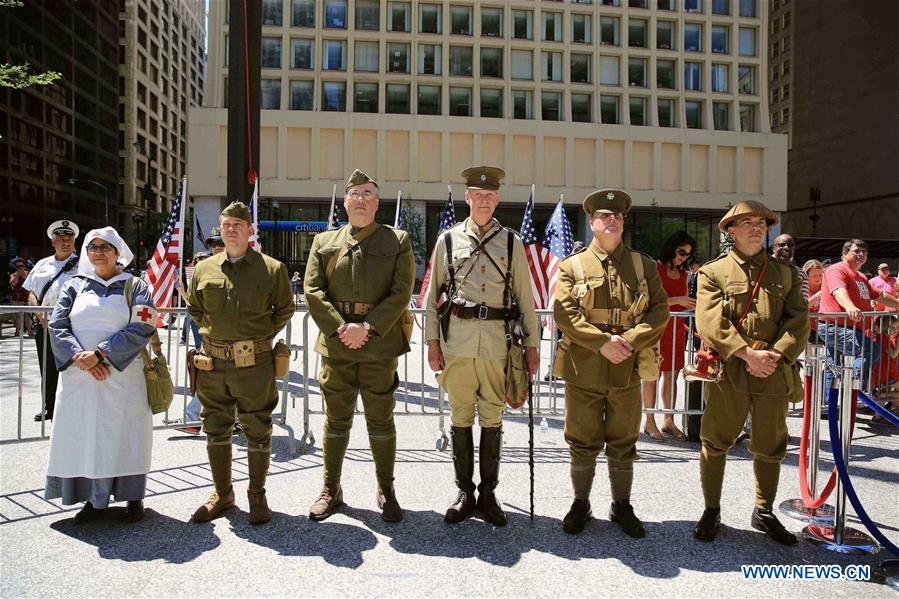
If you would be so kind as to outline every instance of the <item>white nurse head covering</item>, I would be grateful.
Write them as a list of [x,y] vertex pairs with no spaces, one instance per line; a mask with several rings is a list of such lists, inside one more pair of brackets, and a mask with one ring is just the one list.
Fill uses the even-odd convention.
[[85,236],[79,260],[78,271],[79,274],[92,274],[95,270],[88,257],[87,247],[89,243],[96,239],[102,239],[116,248],[118,252],[117,263],[126,266],[132,262],[134,256],[130,249],[122,238],[113,227],[108,226],[98,229],[93,229]]

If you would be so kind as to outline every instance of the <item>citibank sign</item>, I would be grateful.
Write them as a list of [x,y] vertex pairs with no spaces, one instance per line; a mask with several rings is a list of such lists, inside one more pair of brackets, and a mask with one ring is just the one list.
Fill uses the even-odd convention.
[[329,221],[281,221],[264,220],[258,222],[260,231],[296,232],[299,233],[316,233],[328,230]]

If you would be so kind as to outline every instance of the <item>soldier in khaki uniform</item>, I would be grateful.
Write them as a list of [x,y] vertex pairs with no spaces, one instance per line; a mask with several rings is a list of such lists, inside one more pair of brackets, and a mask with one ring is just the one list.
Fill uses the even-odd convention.
[[[804,349],[809,331],[808,307],[796,268],[765,255],[765,240],[768,227],[778,222],[778,217],[759,201],[743,201],[730,209],[719,224],[719,229],[735,238],[735,246],[725,255],[705,264],[699,271],[696,313],[697,329],[702,338],[724,360],[723,377],[717,383],[707,383],[705,412],[702,417],[700,474],[706,509],[694,530],[694,537],[704,541],[714,540],[720,525],[720,499],[727,453],[739,435],[747,415],[751,414],[751,446],[756,482],[756,506],[750,524],[779,543],[790,545],[797,543],[796,537],[784,528],[772,512],[777,489],[781,462],[785,454],[788,438],[786,419],[789,398],[801,384],[796,360]],[[757,295],[750,301],[753,290],[758,285]],[[747,317],[737,326],[745,312]]]
[[564,378],[566,386],[565,438],[570,447],[571,475],[575,498],[563,522],[563,529],[570,534],[580,534],[592,514],[589,499],[598,455],[605,445],[613,503],[609,516],[630,536],[641,539],[645,534],[643,524],[635,515],[630,503],[633,469],[642,411],[640,381],[645,367],[656,368],[653,378],[659,376],[656,347],[669,318],[668,300],[652,258],[625,247],[622,242],[624,219],[632,203],[630,196],[621,190],[603,189],[590,193],[582,203],[595,236],[589,247],[561,261],[555,293],[554,314],[557,325],[564,335],[557,353],[554,373]]
[[[458,495],[445,514],[446,523],[465,521],[478,507],[487,522],[497,526],[506,525],[506,517],[495,497],[502,444],[502,417],[505,406],[504,391],[507,350],[505,322],[515,318],[504,304],[505,276],[511,274],[510,291],[523,318],[525,360],[530,376],[535,376],[539,360],[537,349],[537,324],[528,266],[520,238],[492,217],[499,202],[499,188],[506,173],[495,166],[469,167],[461,173],[467,184],[465,199],[470,209],[470,216],[441,235],[434,249],[430,283],[426,306],[427,312],[425,338],[428,345],[428,363],[449,395],[453,457]],[[475,501],[473,427],[476,410],[480,426],[480,484],[477,488],[479,495]],[[447,300],[453,300],[446,335],[442,334],[438,310]],[[451,257],[447,256],[448,243],[451,247]]]
[[265,495],[265,483],[270,461],[272,425],[271,412],[278,405],[272,351],[272,338],[287,324],[294,312],[294,303],[286,267],[280,262],[249,247],[248,242],[253,230],[248,206],[236,201],[222,211],[220,221],[225,250],[203,261],[196,268],[188,292],[188,312],[197,324],[203,338],[202,352],[206,357],[205,368],[211,363],[212,369],[198,371],[197,390],[202,407],[203,429],[207,436],[207,449],[215,490],[204,505],[193,514],[194,521],[205,522],[217,517],[225,510],[234,506],[235,500],[231,478],[232,432],[235,422],[235,408],[247,439],[248,451],[250,523],[259,525],[272,519]]
[[319,497],[310,508],[309,518],[323,521],[344,503],[340,480],[357,398],[361,394],[378,485],[376,496],[384,521],[399,522],[404,515],[394,493],[394,469],[396,449],[396,433],[393,416],[394,393],[398,385],[397,358],[410,350],[411,315],[408,311],[414,283],[414,257],[408,232],[374,222],[379,202],[378,183],[357,169],[347,181],[344,207],[349,217],[349,225],[316,235],[309,255],[304,282],[305,295],[309,310],[320,331],[315,350],[323,357],[319,380],[326,408],[323,445],[324,484]]

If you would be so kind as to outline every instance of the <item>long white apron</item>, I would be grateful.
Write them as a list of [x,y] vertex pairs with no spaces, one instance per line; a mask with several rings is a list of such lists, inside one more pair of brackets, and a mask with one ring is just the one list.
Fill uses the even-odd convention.
[[[72,365],[60,374],[51,440],[48,476],[65,477],[107,478],[149,473],[152,443],[152,415],[148,403],[142,358],[139,354],[124,371],[120,372],[110,366],[111,376],[103,381],[97,381],[88,373]],[[92,293],[79,293],[74,301],[70,316],[73,333],[83,349],[91,350],[128,324],[130,312],[124,295],[101,297]]]

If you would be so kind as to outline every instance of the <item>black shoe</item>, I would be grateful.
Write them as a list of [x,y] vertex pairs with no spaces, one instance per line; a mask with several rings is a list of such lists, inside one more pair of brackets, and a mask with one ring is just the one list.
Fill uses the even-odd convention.
[[706,508],[693,530],[693,536],[700,541],[709,542],[713,541],[716,537],[720,527],[720,508]]
[[142,520],[145,516],[144,506],[142,500],[136,500],[132,501],[128,501],[126,511],[123,520],[127,522],[134,523]]
[[459,523],[469,518],[473,513],[476,507],[475,492],[468,492],[464,490],[460,490],[455,501],[446,511],[444,521],[451,524]]
[[53,412],[42,412],[34,416],[34,422],[40,422],[43,420],[49,421],[53,419]]
[[99,510],[94,508],[91,502],[86,502],[82,509],[75,515],[73,521],[77,524],[83,524],[94,520],[102,516],[105,510]]
[[386,522],[400,522],[403,518],[403,511],[396,498],[393,487],[383,487],[379,486],[376,493],[377,503],[382,512],[381,517]]
[[478,497],[477,502],[477,507],[481,512],[485,521],[495,526],[504,526],[508,523],[505,513],[500,506],[494,493],[481,492]]
[[740,443],[744,441],[749,441],[751,438],[750,433],[743,431],[737,438],[734,443],[736,444]]
[[609,517],[611,521],[617,523],[625,533],[633,538],[641,538],[645,537],[645,529],[643,524],[635,514],[629,500],[620,500],[622,501],[612,502],[610,510]]
[[567,533],[572,535],[581,533],[584,529],[588,520],[592,518],[592,512],[589,500],[583,499],[575,499],[563,520],[563,530]]
[[772,511],[755,508],[751,518],[751,526],[755,529],[765,533],[768,537],[781,544],[789,546],[795,545],[798,541],[797,537],[786,529],[775,516]]

